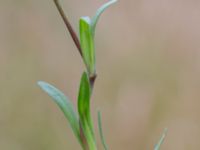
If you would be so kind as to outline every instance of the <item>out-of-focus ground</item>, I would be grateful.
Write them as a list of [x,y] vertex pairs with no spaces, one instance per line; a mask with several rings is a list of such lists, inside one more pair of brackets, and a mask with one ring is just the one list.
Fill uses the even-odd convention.
[[[96,112],[99,107],[102,111],[104,130],[108,144],[111,150],[152,150],[154,145],[158,140],[164,128],[169,127],[167,138],[162,146],[162,150],[195,150],[200,149],[200,36],[200,0],[121,0],[104,13],[97,26],[96,41],[98,77],[96,81],[92,102],[92,108],[95,125],[97,121]],[[80,76],[84,68],[78,52],[71,39],[52,1],[30,0],[0,0],[0,149],[5,150],[80,150],[80,148],[62,113],[46,94],[40,90],[36,83],[39,80],[44,80],[55,85],[62,90],[76,103],[76,97],[78,90]],[[85,15],[93,15],[96,9],[106,1],[92,0],[63,0],[62,3],[69,18],[77,31],[79,17]],[[98,141],[99,149],[103,148]]]

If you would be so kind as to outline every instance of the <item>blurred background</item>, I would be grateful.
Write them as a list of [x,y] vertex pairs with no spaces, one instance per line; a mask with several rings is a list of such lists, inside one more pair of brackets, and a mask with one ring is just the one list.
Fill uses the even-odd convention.
[[[200,149],[200,54],[200,0],[121,0],[103,14],[97,26],[96,36],[97,70],[98,75],[92,99],[92,108],[95,127],[97,123],[97,110],[101,108],[103,119],[103,127],[107,142],[111,150],[152,150],[162,133],[165,127],[169,127],[167,137],[161,150],[193,150]],[[38,80],[44,80],[54,85],[63,91],[76,104],[79,81],[84,68],[78,52],[66,29],[64,24],[52,0],[0,0],[0,150],[79,150],[81,149],[62,113],[46,94],[36,84]],[[62,4],[74,28],[78,31],[78,23],[79,17],[87,15],[92,16],[98,7],[102,5],[107,0],[61,0]],[[97,136],[99,150],[102,147]]]

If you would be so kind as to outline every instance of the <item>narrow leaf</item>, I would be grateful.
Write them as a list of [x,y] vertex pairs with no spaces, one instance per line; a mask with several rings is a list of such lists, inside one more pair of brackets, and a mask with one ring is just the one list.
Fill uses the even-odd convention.
[[79,24],[80,22],[79,28],[80,26],[80,40],[82,51],[84,61],[86,65],[87,69],[90,74],[95,74],[95,62],[96,64],[95,55],[95,51],[94,40],[92,36],[90,22],[90,18],[88,17],[83,17],[81,18]]
[[155,145],[154,150],[160,150],[160,148],[162,144],[163,143],[166,136],[167,130],[167,128],[165,128],[163,133],[158,143]]
[[74,110],[73,106],[69,99],[59,90],[53,86],[45,82],[41,81],[39,81],[38,84],[41,88],[44,91],[50,96],[59,107],[62,111],[69,122],[70,125],[75,135],[81,144],[81,142],[79,128],[79,124],[77,115]]
[[93,17],[91,22],[92,32],[93,37],[94,37],[96,25],[102,13],[110,6],[116,2],[118,1],[116,0],[110,0],[110,1],[101,6],[97,11],[94,17]]
[[102,144],[104,148],[104,150],[108,150],[107,145],[105,141],[104,134],[103,136],[102,122],[102,118],[101,120],[102,116],[101,118],[101,113],[102,112],[98,111],[98,124],[99,132]]
[[87,73],[84,72],[82,76],[80,86],[78,100],[78,110],[80,119],[81,127],[88,143],[89,147],[91,150],[95,150],[96,148],[96,144],[94,134],[92,121],[90,111],[90,100],[91,90],[89,81]]

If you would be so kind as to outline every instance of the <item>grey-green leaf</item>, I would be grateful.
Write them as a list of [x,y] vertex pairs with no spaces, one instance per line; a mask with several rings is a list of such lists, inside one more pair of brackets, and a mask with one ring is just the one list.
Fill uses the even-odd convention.
[[96,25],[99,19],[101,14],[110,6],[116,2],[118,1],[116,0],[110,0],[110,1],[101,6],[97,11],[94,17],[92,18],[91,22],[92,34],[94,38],[95,32]]
[[87,69],[90,74],[95,74],[95,62],[96,64],[95,55],[95,50],[94,41],[91,30],[90,19],[89,17],[81,17],[80,22],[79,20],[80,25],[79,23],[80,33],[80,40],[82,51],[84,63],[86,64]]
[[101,118],[101,113],[102,112],[98,111],[98,124],[99,132],[102,144],[104,148],[104,150],[108,150],[107,143],[106,145],[104,134],[103,136],[102,122],[102,118],[101,120],[102,116]]
[[78,117],[74,110],[73,106],[69,99],[59,90],[53,86],[45,82],[41,81],[39,81],[38,84],[41,88],[44,91],[50,96],[59,107],[62,111],[69,122],[70,125],[75,135],[79,141],[82,146],[80,135],[79,128],[79,124]]
[[94,134],[92,121],[91,117],[90,108],[90,102],[91,90],[89,80],[87,73],[84,72],[81,79],[79,92],[78,101],[78,107],[79,117],[81,125],[81,127],[86,138],[87,142],[89,146],[89,149],[94,150],[96,149],[96,144]]
[[166,134],[168,129],[166,128],[165,128],[163,133],[160,139],[156,145],[155,144],[154,150],[160,150],[160,148],[162,144],[163,143],[166,136]]

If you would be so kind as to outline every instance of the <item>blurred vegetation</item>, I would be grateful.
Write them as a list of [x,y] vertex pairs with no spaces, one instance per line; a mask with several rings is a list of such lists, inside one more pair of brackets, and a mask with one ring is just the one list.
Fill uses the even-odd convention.
[[[181,150],[196,149],[200,148],[199,140],[200,136],[200,121],[199,117],[200,109],[199,93],[200,85],[200,41],[200,17],[200,6],[197,0],[185,1],[133,0],[118,1],[116,6],[109,9],[113,13],[105,13],[98,25],[96,36],[98,76],[93,97],[94,102],[92,107],[95,115],[97,107],[101,107],[105,133],[110,149],[120,150],[125,148],[130,150],[135,149],[143,150],[152,149],[164,128],[168,127],[168,134],[165,142],[162,146],[162,150],[176,149]],[[6,150],[31,150],[80,149],[69,127],[62,114],[48,97],[37,87],[36,82],[44,79],[62,89],[71,99],[75,100],[78,90],[78,83],[83,67],[80,57],[52,1],[41,1],[8,0],[0,2],[0,74],[0,148]],[[80,16],[91,14],[103,3],[97,0],[84,1],[72,0],[63,0],[63,4],[69,18],[74,26],[78,27],[77,21]],[[94,115],[95,120],[96,124],[98,116]]]

